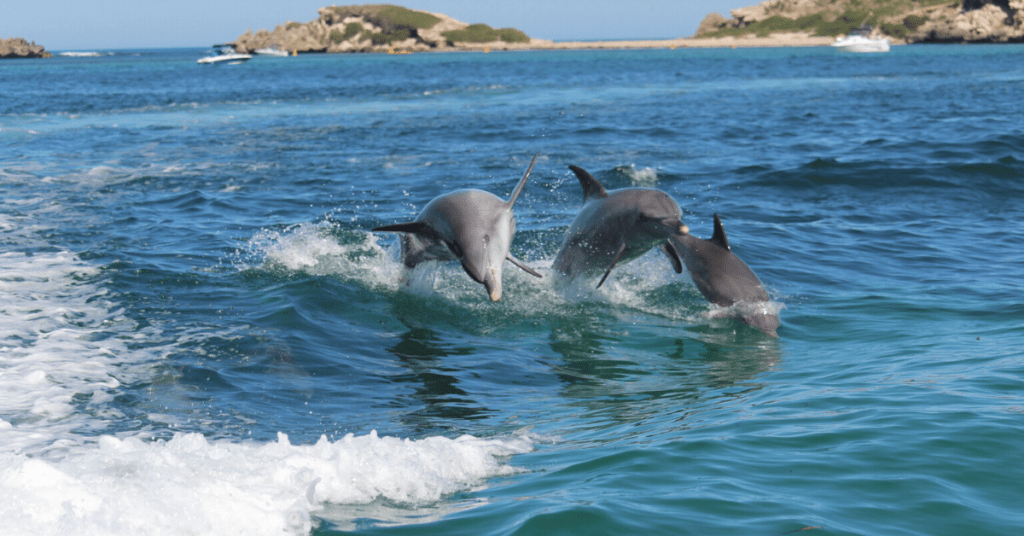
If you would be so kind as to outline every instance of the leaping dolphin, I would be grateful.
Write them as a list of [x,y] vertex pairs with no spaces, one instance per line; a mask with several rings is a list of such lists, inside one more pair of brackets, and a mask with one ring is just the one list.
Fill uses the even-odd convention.
[[459,260],[466,273],[474,280],[484,285],[492,302],[502,298],[502,276],[505,259],[536,277],[543,277],[508,252],[515,232],[515,219],[512,208],[525,185],[536,160],[536,155],[507,202],[491,193],[475,189],[463,189],[439,196],[430,201],[413,222],[376,227],[372,231],[403,233],[401,241],[403,264],[411,269],[423,262],[433,260]]
[[744,262],[732,252],[719,215],[714,214],[714,233],[711,239],[703,240],[691,235],[674,236],[670,239],[680,253],[695,285],[708,301],[723,307],[729,307],[743,301],[748,307],[740,306],[737,312],[744,322],[771,336],[777,336],[776,330],[780,324],[778,313],[763,306],[771,300],[760,280]]
[[682,273],[682,265],[678,253],[669,238],[686,236],[689,230],[681,221],[681,211],[677,203],[666,193],[656,189],[633,187],[608,191],[587,171],[573,164],[570,168],[576,175],[584,192],[584,204],[571,226],[553,264],[555,271],[572,278],[582,275],[595,275],[603,271],[603,275],[597,285],[599,289],[617,264],[623,264],[639,257],[655,246],[660,246],[671,262],[676,273]]

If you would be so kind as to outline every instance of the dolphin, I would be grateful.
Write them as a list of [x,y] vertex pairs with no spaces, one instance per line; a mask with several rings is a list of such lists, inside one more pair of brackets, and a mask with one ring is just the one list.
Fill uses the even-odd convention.
[[770,336],[777,337],[776,330],[780,324],[777,312],[764,306],[771,300],[757,276],[731,249],[719,215],[714,213],[714,231],[711,239],[704,240],[690,235],[674,236],[669,239],[681,256],[695,285],[708,301],[723,307],[730,307],[741,302],[745,304],[737,308],[740,319]]
[[599,289],[617,264],[623,264],[639,257],[655,246],[659,246],[669,259],[676,273],[682,273],[682,264],[678,253],[669,238],[686,236],[689,230],[681,221],[681,211],[677,203],[666,193],[656,189],[635,187],[608,191],[587,171],[571,164],[570,169],[575,173],[583,189],[584,205],[572,223],[552,266],[559,273],[572,278],[582,275],[596,275],[603,271],[603,275],[597,285]]
[[512,208],[525,185],[536,160],[535,156],[507,202],[491,193],[475,189],[462,189],[438,196],[429,202],[413,222],[376,227],[371,231],[403,233],[401,241],[403,264],[411,269],[423,262],[433,260],[459,260],[466,273],[475,281],[484,285],[491,301],[499,301],[502,296],[502,276],[505,259],[536,277],[543,277],[508,252],[515,232],[515,219]]

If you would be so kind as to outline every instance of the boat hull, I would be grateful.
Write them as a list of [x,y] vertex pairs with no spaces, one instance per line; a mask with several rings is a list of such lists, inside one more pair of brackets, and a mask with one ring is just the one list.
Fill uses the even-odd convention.
[[890,49],[890,43],[888,38],[876,39],[860,37],[850,37],[846,38],[838,39],[830,45],[837,50],[845,52],[862,53],[888,52]]

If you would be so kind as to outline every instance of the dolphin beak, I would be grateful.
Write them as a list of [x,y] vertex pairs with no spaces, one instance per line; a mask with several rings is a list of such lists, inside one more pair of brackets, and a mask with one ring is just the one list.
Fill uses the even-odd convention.
[[500,274],[496,268],[489,268],[488,273],[484,280],[484,285],[489,295],[490,299],[494,302],[500,301],[502,294],[501,274]]

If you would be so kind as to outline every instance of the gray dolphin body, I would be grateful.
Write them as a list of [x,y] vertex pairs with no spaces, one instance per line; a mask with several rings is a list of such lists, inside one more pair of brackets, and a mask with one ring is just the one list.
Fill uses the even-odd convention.
[[484,285],[491,300],[501,300],[503,266],[506,259],[537,278],[542,276],[510,254],[509,250],[515,231],[515,220],[512,207],[524,187],[536,160],[536,155],[507,202],[491,193],[474,189],[463,189],[439,196],[430,201],[413,222],[377,227],[373,231],[402,233],[402,261],[410,269],[423,262],[433,260],[459,260],[466,273],[474,280]]
[[[723,307],[730,307],[737,303],[756,304],[769,302],[770,298],[759,279],[749,267],[737,256],[732,252],[719,216],[715,213],[713,238],[705,240],[689,235],[672,237],[671,240],[680,253],[695,285],[708,301]],[[740,307],[738,311],[740,318],[746,323],[771,336],[777,336],[776,330],[780,324],[778,314],[769,309],[755,305],[754,307]]]
[[553,264],[555,271],[572,278],[582,275],[588,276],[604,273],[597,286],[601,286],[616,265],[628,262],[642,255],[655,246],[660,246],[671,262],[675,271],[681,274],[682,266],[678,253],[669,238],[686,236],[688,229],[681,221],[681,211],[677,203],[663,191],[647,188],[625,188],[608,191],[588,172],[578,166],[570,166],[583,188],[584,204],[571,226]]

